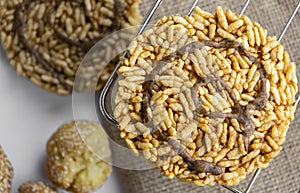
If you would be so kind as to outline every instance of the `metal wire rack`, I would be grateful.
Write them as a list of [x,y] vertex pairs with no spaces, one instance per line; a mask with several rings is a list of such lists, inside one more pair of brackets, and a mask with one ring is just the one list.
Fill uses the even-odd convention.
[[[118,77],[117,72],[121,64],[120,62],[119,62],[116,67],[112,73],[112,74],[99,95],[97,95],[96,102],[96,107],[100,109],[98,109],[101,116],[102,116],[108,121],[117,126],[119,125],[118,121],[116,121],[112,115],[108,113],[106,106],[106,97],[113,83],[117,78]],[[161,4],[162,0],[156,0],[150,9],[145,18],[142,24],[138,30],[135,36],[135,37],[139,35],[145,30],[151,19],[154,14],[159,6]],[[234,193],[249,193],[251,190],[255,182],[261,171],[261,169],[257,169],[254,174],[247,187],[245,191],[241,191],[233,187],[226,186],[224,185],[223,187],[230,191]],[[278,39],[279,43],[281,41],[286,32],[293,20],[300,7],[300,0],[299,0],[297,4],[284,27]],[[187,14],[188,15],[190,16],[192,14],[195,7],[198,4],[199,0],[194,0]],[[252,0],[247,0],[242,9],[240,12],[240,15],[244,14],[247,8],[251,1]],[[299,95],[294,105],[297,106],[300,101],[300,95]],[[125,52],[123,56],[127,56]]]

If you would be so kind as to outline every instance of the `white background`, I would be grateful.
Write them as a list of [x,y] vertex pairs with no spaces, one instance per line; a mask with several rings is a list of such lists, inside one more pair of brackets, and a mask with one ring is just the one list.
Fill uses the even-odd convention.
[[[0,47],[0,143],[12,164],[14,169],[14,174],[12,192],[16,193],[20,184],[29,181],[41,180],[49,183],[45,169],[46,143],[49,138],[56,130],[60,125],[73,119],[72,96],[63,97],[46,91],[32,84],[29,80],[17,75],[13,67],[11,67],[5,55],[4,51]],[[105,183],[96,193],[118,193],[123,192],[120,187],[116,173],[114,172]],[[84,114],[84,110],[80,113]],[[77,116],[76,118],[82,118]]]

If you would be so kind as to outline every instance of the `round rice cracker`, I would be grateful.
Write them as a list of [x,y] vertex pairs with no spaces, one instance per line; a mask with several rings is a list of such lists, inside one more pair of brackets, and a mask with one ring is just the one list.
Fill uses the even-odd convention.
[[4,152],[1,146],[0,147],[0,192],[3,193],[9,193],[11,189],[11,185],[13,176],[13,169],[11,164]]
[[229,10],[223,11],[222,7],[217,7],[215,14],[208,13],[196,7],[193,15],[183,17],[178,15],[163,18],[157,22],[157,26],[147,30],[129,46],[129,57],[125,58],[119,70],[119,79],[115,102],[114,116],[119,123],[120,135],[136,155],[142,156],[159,166],[162,173],[170,178],[177,177],[183,181],[190,181],[199,186],[219,184],[232,186],[245,179],[247,174],[254,172],[258,168],[266,168],[271,160],[280,153],[289,126],[294,117],[295,108],[294,103],[297,90],[296,64],[290,61],[289,55],[275,37],[268,36],[265,30],[257,23],[253,22],[245,15],[240,17]]
[[[44,1],[14,0],[12,1],[1,1],[0,29],[2,45],[6,52],[12,66],[16,69],[17,73],[29,79],[35,84],[49,91],[62,95],[67,95],[71,93],[73,89],[75,76],[83,58],[90,48],[98,41],[107,35],[124,27],[139,25],[141,21],[141,16],[139,12],[140,0],[103,0],[71,1],[67,0],[63,1]],[[106,81],[108,76],[101,77],[93,72],[99,68],[100,63],[93,63],[92,66],[88,66],[79,86],[75,90],[79,91],[95,89],[101,88]],[[114,61],[109,64],[105,70],[106,73],[111,73],[117,63]],[[95,80],[89,77],[96,77],[98,82],[94,83]]]

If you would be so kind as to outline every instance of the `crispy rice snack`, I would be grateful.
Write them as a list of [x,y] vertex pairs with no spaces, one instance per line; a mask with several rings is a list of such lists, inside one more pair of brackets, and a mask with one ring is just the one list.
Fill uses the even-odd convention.
[[0,147],[0,192],[3,193],[9,193],[11,189],[11,185],[13,176],[13,170],[12,166],[10,162],[7,158],[1,146]]
[[281,150],[289,126],[294,117],[295,107],[293,106],[297,89],[296,67],[295,63],[291,62],[288,54],[274,36],[268,36],[267,31],[244,15],[240,17],[229,10],[225,11],[218,6],[215,14],[208,13],[196,6],[194,14],[190,17],[175,16],[165,17],[157,22],[157,26],[147,30],[133,42],[129,48],[128,58],[124,60],[118,72],[120,77],[115,103],[114,117],[119,121],[120,135],[134,152],[157,164],[160,168],[162,173],[170,178],[177,177],[183,181],[192,181],[196,186],[213,185],[217,183],[231,186],[237,184],[257,168],[266,168],[271,160],[278,155]]
[[[71,93],[73,89],[76,72],[80,65],[83,58],[93,45],[107,35],[122,28],[139,24],[141,20],[139,9],[140,0],[77,0],[73,1],[67,0],[38,0],[34,1],[28,0],[18,0],[6,1],[2,0],[0,3],[0,29],[2,45],[6,52],[12,66],[16,69],[17,73],[29,79],[35,84],[49,91],[57,93],[61,95],[67,95]],[[92,64],[88,64],[81,72],[80,83],[75,89],[79,91],[100,88],[106,81],[108,76],[100,77],[97,73],[103,64],[98,61]],[[117,46],[113,43],[104,48],[103,57],[111,54],[112,46]],[[109,73],[114,69],[116,62],[114,61],[104,70],[104,74]]]
[[[75,193],[85,193],[93,191],[100,187],[111,173],[112,169],[109,163],[111,154],[108,142],[106,135],[103,135],[102,130],[98,124],[87,121],[74,121],[64,124],[52,135],[47,144],[47,156],[46,163],[48,176],[53,183],[59,187]],[[96,150],[100,152],[91,151]],[[100,160],[100,156],[102,156]]]
[[56,189],[42,182],[28,182],[23,184],[18,188],[19,193],[57,193]]

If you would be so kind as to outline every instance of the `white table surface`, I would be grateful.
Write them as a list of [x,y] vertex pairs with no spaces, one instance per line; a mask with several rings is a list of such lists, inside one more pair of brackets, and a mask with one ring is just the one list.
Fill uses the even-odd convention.
[[[17,75],[13,67],[10,66],[2,49],[0,47],[0,124],[0,143],[12,164],[14,169],[14,175],[12,189],[13,193],[17,192],[19,185],[25,182],[40,180],[48,183],[47,175],[45,170],[46,142],[52,134],[62,124],[73,119],[72,96],[65,97],[59,96],[55,94],[47,92],[31,83],[29,80]],[[114,171],[103,186],[94,193],[119,193],[123,192],[115,172]],[[84,108],[81,113],[84,114]],[[82,118],[77,116],[77,119]]]

